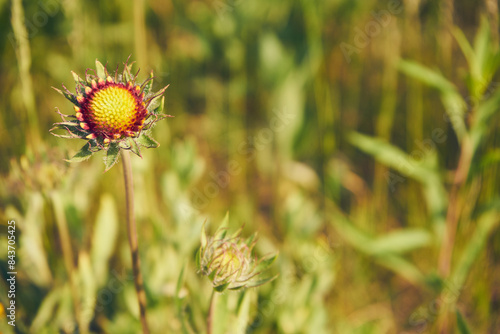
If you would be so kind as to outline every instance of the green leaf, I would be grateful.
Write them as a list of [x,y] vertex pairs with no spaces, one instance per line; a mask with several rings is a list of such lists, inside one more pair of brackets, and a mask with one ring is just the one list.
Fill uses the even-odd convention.
[[[85,308],[83,309],[87,315],[82,318],[82,325],[87,328],[93,318],[93,314],[97,299],[97,291],[98,287],[96,281],[100,280],[96,276],[92,267],[90,256],[87,252],[79,252],[78,266],[80,289],[80,297]],[[103,286],[102,278],[101,280],[101,286]]]
[[182,307],[182,299],[183,299],[180,294],[182,288],[184,284],[186,275],[185,270],[187,266],[187,262],[185,263],[184,263],[181,269],[177,282],[176,286],[175,299],[175,303],[178,319],[180,320],[182,329],[182,333],[185,334],[189,333],[188,329],[187,329],[185,321],[185,316]]
[[348,140],[355,146],[374,157],[378,161],[383,164],[396,170],[402,174],[412,178],[425,184],[429,178],[433,178],[436,172],[426,167],[423,162],[416,161],[400,149],[381,139],[371,137],[358,133],[353,133],[348,134]]
[[474,122],[471,128],[470,133],[473,149],[475,151],[483,139],[487,134],[491,126],[491,121],[494,116],[499,114],[500,104],[500,90],[496,90],[493,94],[493,96],[479,105],[477,109]]
[[76,73],[73,71],[71,71],[72,76],[75,81],[75,83],[77,87],[77,89],[80,88],[80,94],[83,94],[85,90],[84,88],[87,84],[87,82],[83,79]]
[[62,95],[67,99],[74,104],[74,105],[79,106],[79,104],[76,98],[76,96],[68,91],[63,91],[54,87],[51,87],[55,90]]
[[[253,281],[248,282],[250,283],[245,283],[244,286],[246,288],[253,288],[261,286],[276,279],[279,275],[277,273],[277,275],[259,280]],[[229,290],[233,290],[235,289],[231,289]]]
[[196,253],[195,257],[196,267],[199,270],[201,270],[201,261],[202,253],[201,248],[199,248]]
[[96,152],[92,150],[92,145],[90,141],[89,140],[80,150],[80,151],[75,154],[71,159],[65,161],[72,162],[80,162],[84,161],[88,159]]
[[387,254],[385,255],[376,257],[377,262],[382,265],[396,273],[410,282],[418,286],[424,286],[426,281],[425,277],[415,264],[398,255],[393,255]]
[[463,53],[469,64],[470,67],[475,57],[474,52],[463,31],[456,27],[452,30],[452,33],[456,40]]
[[460,143],[467,133],[467,129],[465,124],[464,117],[467,107],[467,105],[461,96],[457,92],[447,91],[441,93],[441,100],[445,108],[446,113],[458,139],[459,139]]
[[339,234],[345,241],[359,251],[367,255],[374,257],[378,263],[393,271],[416,285],[421,285],[425,283],[425,277],[415,265],[396,254],[388,253],[382,254],[378,254],[372,249],[373,239],[357,228],[342,214],[338,212],[334,212],[334,217],[331,221]]
[[106,70],[102,63],[96,59],[96,73],[98,77],[104,80],[106,80]]
[[277,258],[279,253],[275,253],[277,254],[272,254],[264,257],[260,260],[255,270],[256,272],[261,271],[267,269]]
[[481,253],[481,252],[485,246],[488,239],[495,229],[499,222],[499,213],[495,210],[490,210],[482,215],[479,219],[475,228],[475,233],[471,236],[467,245],[456,266],[456,268],[452,273],[450,281],[456,291],[460,291],[464,285],[467,277],[472,267]]
[[432,70],[418,63],[412,61],[400,60],[398,66],[401,71],[406,74],[422,82],[443,92],[456,92],[455,86],[442,75],[442,74]]
[[250,290],[244,290],[241,295],[237,307],[237,318],[235,322],[235,326],[232,332],[239,334],[246,334],[246,329],[248,325],[250,316],[251,294]]
[[460,334],[471,334],[471,331],[470,331],[465,319],[462,315],[460,311],[457,308],[456,313],[456,315],[457,327],[459,331]]
[[108,263],[115,248],[118,232],[118,219],[116,206],[113,197],[108,194],[104,194],[101,196],[99,209],[97,213],[92,240],[91,256],[91,260],[95,275],[95,278],[99,285],[102,285],[105,281],[107,277],[108,267]]
[[39,333],[47,324],[52,319],[57,305],[59,304],[62,297],[63,287],[59,286],[55,286],[53,289],[49,290],[47,294],[41,303],[38,307],[36,315],[31,323],[30,332],[35,333]]
[[220,228],[228,228],[229,226],[229,211],[227,211],[226,214],[223,219],[219,227]]
[[[486,73],[491,48],[490,37],[490,25],[486,18],[482,16],[481,20],[480,27],[475,37],[474,44],[474,51],[475,55],[474,60],[471,67],[471,73],[476,82],[475,83],[479,86],[483,86],[483,90],[486,86],[483,80],[486,80],[485,75],[491,76],[491,74]],[[482,92],[478,90],[477,94],[482,94]]]
[[421,162],[415,159],[398,148],[383,140],[356,133],[350,133],[347,139],[355,146],[369,154],[373,155],[376,160],[381,163],[396,170],[403,175],[410,177],[422,183],[426,202],[430,212],[438,236],[440,236],[446,212],[447,202],[447,194],[437,168],[437,158],[435,150],[426,153]]
[[420,64],[411,61],[401,60],[398,65],[399,69],[404,73],[440,91],[443,104],[454,129],[459,140],[463,138],[466,133],[466,127],[463,118],[467,105],[457,90],[454,84],[447,80],[442,74],[432,70]]
[[[225,283],[218,286],[214,287],[214,290],[218,292],[222,292],[227,289],[230,284],[230,282],[226,283]],[[212,278],[211,280],[213,280]]]
[[207,238],[205,226],[206,221],[205,221],[202,226],[201,237],[201,247],[204,248],[207,246]]
[[109,170],[110,168],[114,166],[118,160],[120,149],[119,144],[115,142],[111,142],[109,146],[106,157],[105,158],[105,163],[106,169],[105,167],[105,172]]
[[428,231],[421,229],[408,229],[410,228],[397,231],[390,232],[372,241],[370,245],[370,252],[373,254],[396,253],[402,253],[406,252],[429,245],[432,240],[432,236]]
[[128,141],[129,146],[131,151],[138,156],[142,158],[142,157],[139,144],[138,144],[134,138],[129,138]]
[[157,115],[163,111],[164,100],[164,96],[161,96],[161,95],[152,99],[147,108],[147,110],[151,113],[155,115]]
[[160,146],[160,144],[155,140],[147,134],[143,132],[136,140],[139,145],[148,148],[156,148]]

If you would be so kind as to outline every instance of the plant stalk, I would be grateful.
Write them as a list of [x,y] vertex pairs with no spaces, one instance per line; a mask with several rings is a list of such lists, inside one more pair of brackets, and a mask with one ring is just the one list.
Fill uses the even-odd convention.
[[216,296],[215,290],[212,290],[212,293],[210,299],[210,304],[207,317],[207,334],[213,334],[213,321],[215,309],[216,299],[217,299]]
[[144,334],[149,334],[149,330],[146,318],[146,297],[143,285],[143,278],[140,269],[140,261],[138,249],[138,242],[134,211],[134,206],[133,179],[131,165],[130,154],[128,150],[121,150],[122,158],[126,199],[126,213],[128,236],[129,243],[131,252],[134,282],[138,299],[140,318],[143,331]]
[[[446,227],[439,255],[439,260],[438,267],[439,273],[443,279],[448,280],[451,270],[452,258],[461,207],[460,202],[460,191],[467,178],[470,169],[473,153],[472,143],[467,135],[463,140],[457,169],[455,170],[452,187],[450,191],[448,209],[446,219]],[[439,333],[448,333],[450,328],[450,315],[447,309],[442,315],[439,327]]]

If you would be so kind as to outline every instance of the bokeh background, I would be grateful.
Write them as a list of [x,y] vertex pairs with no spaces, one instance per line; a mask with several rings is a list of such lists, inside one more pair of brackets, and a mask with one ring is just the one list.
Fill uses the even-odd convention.
[[194,1],[0,0],[0,109],[0,265],[2,272],[0,303],[7,306],[7,220],[16,220],[16,327],[9,326],[4,314],[0,320],[1,333],[139,333],[140,328],[124,221],[124,191],[120,164],[103,174],[102,154],[78,165],[64,162],[79,150],[84,141],[59,139],[47,131],[59,120],[54,107],[71,114],[71,104],[50,87],[75,89],[70,70],[82,75],[100,59],[112,71],[131,55],[142,81],[154,70],[154,89],[166,86],[165,112],[176,117],[159,122],[152,132],[162,146],[153,150],[143,150],[143,158],[133,157],[140,253],[148,298],[148,318],[153,333],[204,333],[211,289],[209,281],[198,275],[194,260],[204,220],[213,232],[228,211],[234,230],[245,224],[244,235],[259,232],[257,254],[281,253],[270,271],[280,277],[257,289],[222,294],[217,319],[217,333],[498,333],[500,326],[499,144],[498,3],[493,0],[396,0],[392,1],[312,0],[212,0]]

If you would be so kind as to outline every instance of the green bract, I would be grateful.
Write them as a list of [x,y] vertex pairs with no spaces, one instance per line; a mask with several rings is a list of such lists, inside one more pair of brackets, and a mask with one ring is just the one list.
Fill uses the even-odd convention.
[[[63,84],[64,91],[54,88],[74,104],[75,115],[65,115],[56,109],[64,122],[54,123],[51,133],[61,138],[77,138],[87,140],[86,144],[68,161],[73,162],[84,161],[100,150],[106,150],[106,171],[116,163],[121,149],[129,150],[141,157],[140,147],[155,148],[160,145],[149,136],[148,132],[155,123],[163,118],[172,116],[162,114],[164,102],[163,94],[168,86],[157,92],[152,92],[153,75],[140,85],[136,84],[138,72],[134,75],[131,74],[131,68],[133,64],[124,63],[124,67],[121,73],[117,69],[112,77],[100,62],[96,59],[96,70],[86,70],[85,79],[80,78],[76,73],[72,72],[76,86],[76,94],[71,93]],[[53,132],[57,130],[65,130],[67,134],[58,134]]]

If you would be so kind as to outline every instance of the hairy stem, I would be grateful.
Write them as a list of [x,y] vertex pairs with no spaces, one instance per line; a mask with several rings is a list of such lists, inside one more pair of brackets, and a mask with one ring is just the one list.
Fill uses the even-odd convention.
[[136,228],[134,212],[134,201],[132,169],[131,170],[130,153],[126,150],[122,150],[122,158],[126,199],[126,210],[128,237],[131,252],[134,281],[138,299],[140,318],[144,334],[148,334],[149,330],[146,319],[146,297],[143,285],[143,280],[140,268],[140,261],[138,249],[137,231]]

